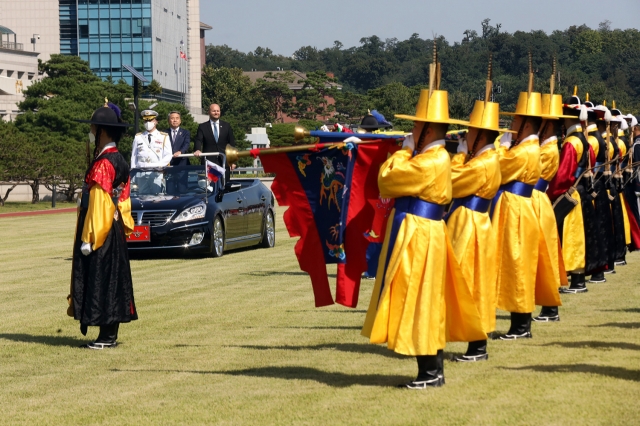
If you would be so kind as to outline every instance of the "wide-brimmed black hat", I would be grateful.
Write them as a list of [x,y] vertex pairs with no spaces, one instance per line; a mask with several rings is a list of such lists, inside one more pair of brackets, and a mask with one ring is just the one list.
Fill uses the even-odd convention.
[[94,111],[90,120],[77,120],[78,122],[87,123],[93,124],[101,126],[120,127],[129,127],[132,125],[122,122],[119,118],[119,114],[116,112],[120,110],[116,105],[109,103],[109,106],[105,106],[101,107]]
[[387,122],[383,115],[373,109],[367,116],[365,116],[357,127],[368,130],[372,130],[383,129],[392,127],[391,123]]

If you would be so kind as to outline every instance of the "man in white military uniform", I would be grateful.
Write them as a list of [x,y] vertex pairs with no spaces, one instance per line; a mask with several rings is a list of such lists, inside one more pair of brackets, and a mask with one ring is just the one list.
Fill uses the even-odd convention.
[[[168,166],[172,158],[173,153],[170,139],[168,134],[157,130],[157,112],[152,110],[145,110],[140,114],[144,123],[145,131],[136,135],[133,142],[131,161],[131,168],[158,168]],[[142,194],[156,194],[161,192],[162,182],[162,173],[154,172],[138,173],[137,180],[138,192]]]

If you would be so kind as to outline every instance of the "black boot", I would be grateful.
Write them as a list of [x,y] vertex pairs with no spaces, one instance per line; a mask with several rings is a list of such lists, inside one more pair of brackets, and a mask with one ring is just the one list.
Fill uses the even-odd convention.
[[598,272],[600,273],[593,274],[588,282],[589,283],[602,283],[606,282],[606,279],[604,275],[604,272]]
[[604,271],[604,274],[614,274],[616,273],[615,268],[615,262],[611,260],[610,260],[607,266],[607,270]]
[[584,293],[588,291],[585,281],[585,273],[571,273],[571,282],[569,288],[561,287],[559,291],[563,294],[571,294]]
[[519,313],[511,312],[511,325],[509,330],[507,334],[502,335],[498,335],[495,339],[504,340],[514,340],[522,338],[532,338],[531,329],[531,313]]
[[615,260],[614,264],[618,266],[623,266],[627,264],[626,260],[626,256],[622,256],[624,257]]
[[483,361],[488,359],[487,348],[487,340],[481,340],[469,342],[467,352],[462,356],[454,358],[454,361],[461,362],[472,362]]
[[418,367],[418,374],[416,380],[403,384],[397,386],[401,388],[420,390],[432,387],[440,387],[444,384],[443,367],[443,352],[439,350],[437,355],[426,355],[416,356]]
[[539,322],[555,322],[560,320],[559,315],[559,307],[542,307],[541,311],[537,317],[533,318],[534,321]]
[[119,327],[119,323],[115,323],[113,324],[100,326],[100,330],[99,335],[96,341],[88,344],[84,347],[91,349],[99,349],[111,348],[116,347]]

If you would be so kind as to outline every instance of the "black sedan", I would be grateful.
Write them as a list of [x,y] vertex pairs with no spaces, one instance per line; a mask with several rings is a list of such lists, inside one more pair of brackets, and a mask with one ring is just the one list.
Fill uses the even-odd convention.
[[132,215],[137,229],[127,238],[129,251],[154,251],[173,250],[185,253],[203,253],[218,257],[222,256],[225,250],[256,245],[267,248],[275,246],[275,206],[273,193],[258,179],[234,179],[222,186],[222,180],[214,182],[208,179],[203,166],[176,166],[159,169],[131,169],[131,193]]

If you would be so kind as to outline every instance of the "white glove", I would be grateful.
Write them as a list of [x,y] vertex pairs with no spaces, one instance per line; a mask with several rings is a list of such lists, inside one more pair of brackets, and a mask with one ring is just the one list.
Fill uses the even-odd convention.
[[359,142],[363,141],[360,138],[353,136],[350,137],[344,140],[345,143],[350,143]]
[[82,254],[86,256],[90,254],[92,251],[91,243],[85,243],[83,242],[81,246],[81,250]]
[[500,139],[500,146],[503,146],[507,148],[510,148],[512,144],[512,133],[507,132],[503,134]]
[[415,144],[413,136],[413,134],[410,134],[406,136],[403,142],[402,149],[409,147],[411,150],[411,152],[415,151]]
[[468,146],[466,138],[460,138],[459,141],[458,145],[457,152],[460,153],[468,154]]

